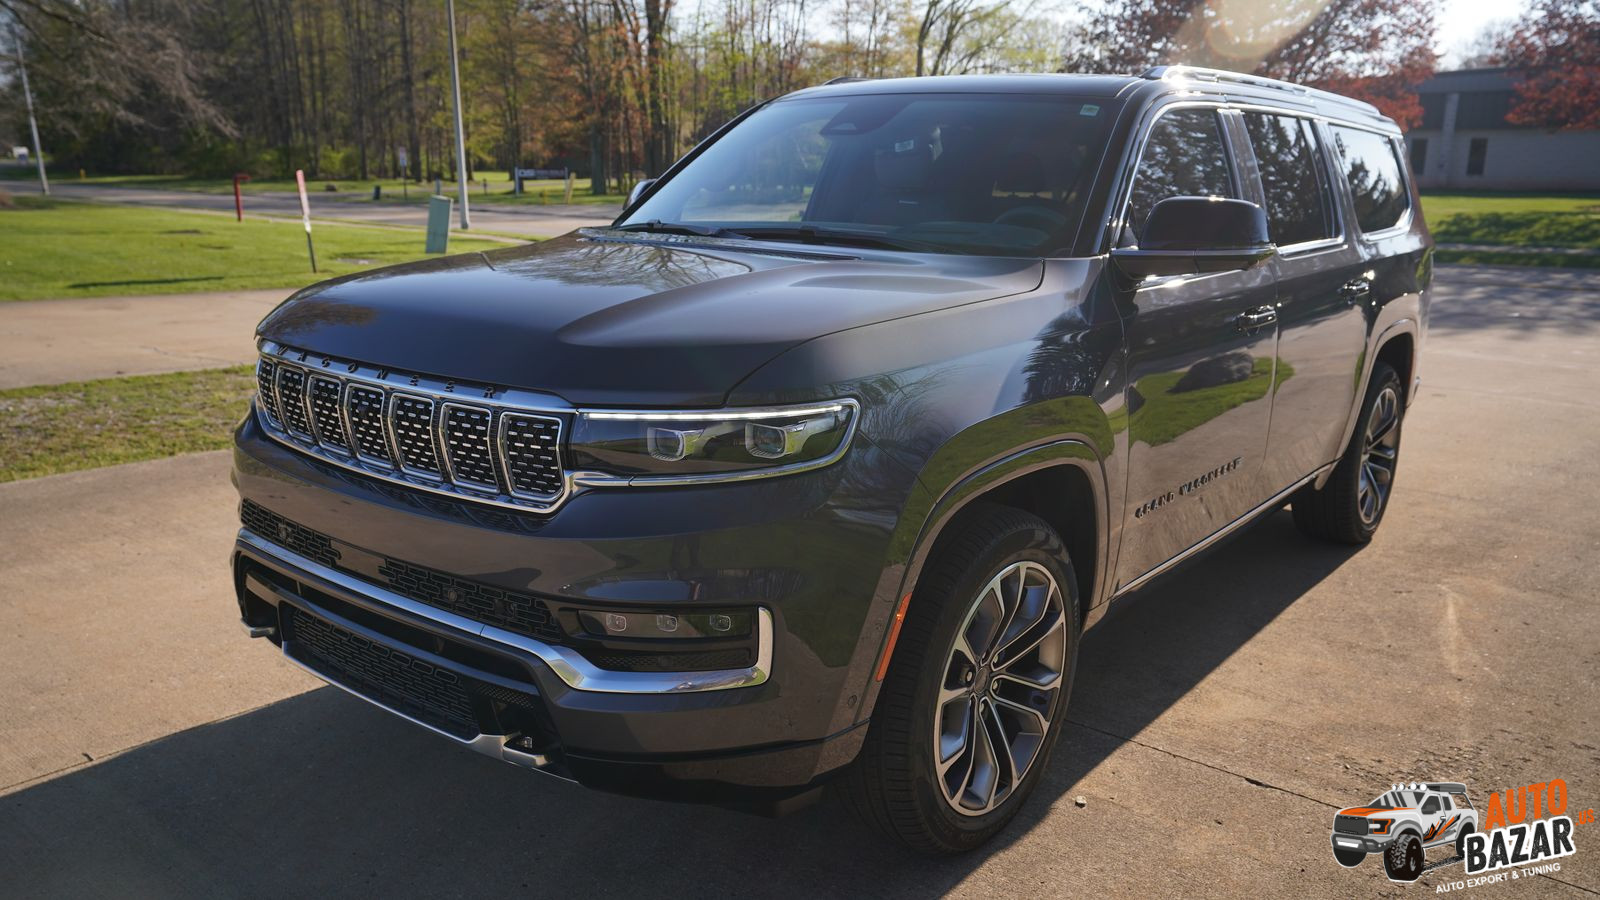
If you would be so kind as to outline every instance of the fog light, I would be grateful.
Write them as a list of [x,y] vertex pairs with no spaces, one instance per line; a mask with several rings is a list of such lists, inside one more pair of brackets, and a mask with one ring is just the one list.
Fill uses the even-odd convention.
[[725,638],[749,636],[753,631],[754,612],[737,610],[702,612],[658,613],[654,611],[635,613],[623,613],[587,610],[577,610],[577,616],[585,632],[599,636],[624,636],[630,639],[686,639],[710,637]]

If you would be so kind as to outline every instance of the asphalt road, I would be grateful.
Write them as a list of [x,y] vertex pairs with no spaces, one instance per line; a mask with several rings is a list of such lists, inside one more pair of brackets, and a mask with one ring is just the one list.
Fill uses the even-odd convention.
[[[609,224],[622,209],[611,205],[500,205],[474,204],[469,199],[469,213],[474,230],[537,237],[555,237],[581,227]],[[96,201],[130,205],[234,213],[233,195],[167,189],[60,182],[52,185],[53,194],[63,199]],[[369,224],[426,226],[427,206],[419,203],[375,202],[365,196],[312,192],[308,196],[313,217]],[[298,195],[288,192],[246,194],[244,201],[246,215],[262,215],[287,218],[300,218]],[[453,212],[450,228],[456,231],[457,218]]]
[[[1600,806],[1600,616],[1593,605],[1600,588],[1600,454],[1600,278],[1579,273],[1442,268],[1421,398],[1407,419],[1395,502],[1376,541],[1359,551],[1311,542],[1280,513],[1130,600],[1086,637],[1067,730],[1036,798],[1002,839],[964,858],[932,861],[902,853],[861,829],[833,799],[781,821],[597,794],[478,757],[315,682],[239,632],[224,565],[235,519],[224,454],[205,454],[0,485],[0,892],[17,896],[301,896],[354,895],[789,896],[1421,896],[1462,877],[1459,865],[1430,872],[1418,886],[1391,886],[1375,861],[1344,871],[1332,861],[1327,838],[1335,809],[1369,800],[1394,780],[1463,780],[1481,809],[1489,792],[1560,777],[1569,784],[1569,814]],[[1468,890],[1472,896],[1585,896],[1600,892],[1600,826],[1582,825],[1558,872]]]

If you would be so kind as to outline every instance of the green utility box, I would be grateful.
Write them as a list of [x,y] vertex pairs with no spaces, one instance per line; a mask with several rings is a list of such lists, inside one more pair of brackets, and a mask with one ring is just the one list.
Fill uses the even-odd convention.
[[425,253],[447,253],[449,226],[452,209],[452,199],[443,196],[436,195],[429,197],[429,201]]

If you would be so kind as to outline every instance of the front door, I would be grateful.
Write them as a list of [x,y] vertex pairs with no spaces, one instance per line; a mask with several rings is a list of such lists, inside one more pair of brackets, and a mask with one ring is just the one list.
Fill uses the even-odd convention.
[[[1259,474],[1267,438],[1274,368],[1274,281],[1269,265],[1243,271],[1147,279],[1122,299],[1129,364],[1125,413],[1128,447],[1126,518],[1117,569],[1117,587],[1128,585],[1217,531],[1265,500]],[[1150,127],[1131,188],[1123,242],[1133,244],[1153,204],[1170,196],[1241,197],[1239,177],[1221,111],[1209,106],[1166,107]]]

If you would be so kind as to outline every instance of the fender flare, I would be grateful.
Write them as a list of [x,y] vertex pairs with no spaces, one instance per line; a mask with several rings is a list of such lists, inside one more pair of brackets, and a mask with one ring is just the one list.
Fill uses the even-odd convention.
[[1103,459],[1086,439],[1064,438],[1038,444],[985,463],[951,483],[938,496],[924,516],[885,618],[881,636],[866,671],[857,723],[869,720],[882,684],[874,678],[891,632],[890,622],[899,600],[913,593],[934,545],[960,511],[993,489],[1033,473],[1062,466],[1072,466],[1085,472],[1094,497],[1096,568],[1090,596],[1079,598],[1083,611],[1079,627],[1084,628],[1090,611],[1103,605],[1110,543],[1109,530],[1110,514]]
[[[1384,344],[1399,334],[1409,334],[1412,338],[1415,355],[1418,344],[1419,328],[1415,318],[1406,316],[1391,323],[1371,341],[1363,354],[1359,385],[1355,394],[1339,446],[1341,456],[1348,446],[1356,427],[1377,356]],[[1313,482],[1314,488],[1321,490],[1333,473],[1333,466],[1329,465]],[[1407,407],[1411,403],[1410,385],[1405,385]],[[1413,359],[1413,370],[1415,370],[1415,359]]]

